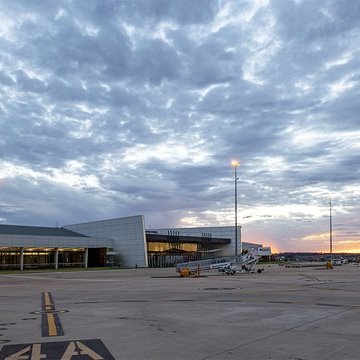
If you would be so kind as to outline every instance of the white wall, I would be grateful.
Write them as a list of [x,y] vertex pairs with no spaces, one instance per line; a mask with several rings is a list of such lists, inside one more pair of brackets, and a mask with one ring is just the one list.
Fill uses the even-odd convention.
[[111,238],[113,241],[113,249],[120,255],[121,261],[121,266],[128,267],[135,267],[136,265],[140,267],[148,267],[146,240],[144,226],[144,218],[142,214],[137,216],[134,216],[96,221],[78,224],[74,224],[65,226],[64,227],[70,230],[89,236],[93,236],[105,238]]

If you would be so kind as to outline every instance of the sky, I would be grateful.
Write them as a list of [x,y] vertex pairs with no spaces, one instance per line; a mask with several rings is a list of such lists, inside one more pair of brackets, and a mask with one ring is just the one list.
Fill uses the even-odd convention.
[[252,0],[129,0],[125,1],[97,0],[58,1],[42,0],[0,0],[0,224],[56,226],[103,219],[144,214],[146,228],[234,225],[234,170],[230,161],[238,159],[238,222],[242,227],[242,240],[272,246],[272,251],[329,251],[330,198],[332,199],[333,251],[360,252],[360,100],[360,0]]

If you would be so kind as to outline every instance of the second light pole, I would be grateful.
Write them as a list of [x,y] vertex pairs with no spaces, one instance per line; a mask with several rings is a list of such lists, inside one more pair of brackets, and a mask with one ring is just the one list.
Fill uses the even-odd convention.
[[239,255],[238,254],[238,234],[237,215],[237,182],[239,178],[238,179],[237,173],[237,169],[240,165],[240,164],[237,160],[233,160],[231,163],[231,164],[234,168],[234,176],[235,194],[235,256]]

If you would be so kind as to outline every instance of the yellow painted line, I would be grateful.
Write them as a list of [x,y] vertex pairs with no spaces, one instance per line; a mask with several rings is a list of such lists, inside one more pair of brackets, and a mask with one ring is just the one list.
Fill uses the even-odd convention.
[[54,315],[52,314],[47,314],[48,327],[49,335],[50,336],[57,336],[57,331],[55,321]]
[[50,293],[46,292],[44,294],[45,305],[48,306],[52,305],[50,299],[49,294]]

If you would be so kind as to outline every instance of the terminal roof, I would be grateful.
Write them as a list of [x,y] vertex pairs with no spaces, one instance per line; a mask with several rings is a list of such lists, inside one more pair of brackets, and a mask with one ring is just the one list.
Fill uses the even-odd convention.
[[87,236],[75,232],[61,227],[51,227],[31,226],[9,225],[0,225],[0,234],[9,235],[19,235],[52,236],[75,237],[87,237]]

